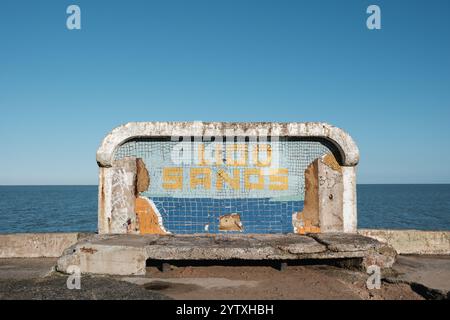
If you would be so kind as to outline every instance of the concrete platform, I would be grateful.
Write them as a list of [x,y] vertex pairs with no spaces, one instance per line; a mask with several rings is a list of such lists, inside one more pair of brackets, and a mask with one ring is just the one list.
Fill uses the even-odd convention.
[[397,274],[394,278],[389,278],[386,280],[395,283],[402,282],[410,284],[414,290],[429,299],[450,299],[450,255],[443,256],[429,255],[410,255],[408,256],[399,256],[393,267],[393,271]]
[[232,266],[223,265],[199,266],[182,265],[174,266],[167,272],[163,272],[154,266],[147,267],[147,274],[143,276],[122,276],[82,275],[80,290],[68,290],[66,283],[68,276],[51,270],[56,263],[56,258],[2,258],[0,262],[0,300],[15,299],[39,300],[44,299],[109,299],[178,299],[225,300],[315,299],[424,299],[404,283],[388,283],[383,281],[380,289],[369,290],[366,286],[367,273],[356,270],[350,270],[324,264],[310,265],[289,264],[284,272],[274,269],[272,264]]
[[233,259],[246,260],[280,260],[319,259],[338,259],[361,258],[362,265],[377,264],[383,268],[390,267],[394,263],[396,254],[394,250],[377,240],[356,234],[335,233],[337,234],[318,234],[305,236],[292,234],[284,235],[178,235],[165,236],[151,235],[146,236],[134,235],[96,235],[82,240],[65,251],[63,255],[58,261],[57,270],[63,272],[67,272],[69,266],[74,265],[79,266],[82,273],[118,275],[144,275],[146,271],[146,260],[229,260]]

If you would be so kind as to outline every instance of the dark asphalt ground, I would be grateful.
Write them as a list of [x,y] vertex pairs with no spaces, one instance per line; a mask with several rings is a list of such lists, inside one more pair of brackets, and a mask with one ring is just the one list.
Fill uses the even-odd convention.
[[146,290],[144,287],[106,277],[92,277],[82,276],[81,288],[69,290],[66,283],[67,279],[65,275],[54,274],[44,278],[16,280],[0,280],[0,300],[61,300],[101,300],[105,299],[112,300],[159,300],[168,299],[168,297],[162,294],[150,290]]

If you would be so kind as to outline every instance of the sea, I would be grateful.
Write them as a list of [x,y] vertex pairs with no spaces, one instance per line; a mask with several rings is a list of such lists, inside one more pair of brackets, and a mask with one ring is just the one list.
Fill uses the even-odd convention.
[[[0,233],[55,232],[95,232],[97,228],[97,186],[0,186]],[[358,228],[391,229],[446,230],[450,230],[450,184],[361,184],[357,186],[358,208]]]

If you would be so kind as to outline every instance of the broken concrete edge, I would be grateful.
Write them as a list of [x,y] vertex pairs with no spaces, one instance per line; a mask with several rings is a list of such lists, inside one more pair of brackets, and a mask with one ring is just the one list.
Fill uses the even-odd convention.
[[281,261],[296,260],[330,260],[357,259],[360,268],[364,270],[371,265],[376,265],[383,269],[391,268],[395,261],[396,253],[392,248],[373,239],[359,235],[339,233],[340,234],[317,234],[313,236],[285,235],[219,235],[215,236],[201,235],[160,236],[154,235],[143,236],[129,235],[99,235],[79,242],[65,251],[63,256],[58,260],[57,267],[58,272],[68,273],[72,265],[78,266],[81,273],[92,274],[125,275],[145,275],[147,260],[215,260],[219,261],[232,260],[277,260]]
[[292,217],[293,220],[294,232],[299,234],[314,233],[341,232],[344,230],[343,225],[343,184],[342,167],[340,166],[332,153],[328,153],[316,159],[306,168],[304,176],[305,180],[305,194],[303,210]]
[[94,234],[90,233],[74,232],[72,233],[26,233],[4,234],[0,234],[0,258],[45,258],[60,257],[66,248],[79,242],[80,240],[91,237]]
[[399,254],[409,254],[432,255],[450,255],[450,231],[432,231],[410,230],[400,230],[378,229],[359,229],[358,233],[364,236],[370,237],[382,242],[386,243],[393,247]]
[[199,122],[131,122],[118,127],[111,131],[104,139],[98,149],[96,158],[97,162],[100,167],[111,167],[113,163],[114,152],[122,144],[134,138],[147,137],[198,136],[285,136],[311,138],[322,138],[332,143],[340,152],[343,166],[356,166],[359,161],[359,150],[355,142],[350,135],[343,130],[339,128],[326,123],[314,122],[292,122],[288,123],[272,122]]

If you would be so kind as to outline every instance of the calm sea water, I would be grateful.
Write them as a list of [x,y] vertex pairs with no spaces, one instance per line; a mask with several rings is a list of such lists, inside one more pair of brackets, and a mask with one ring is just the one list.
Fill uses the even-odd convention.
[[[97,186],[0,186],[0,233],[31,232],[42,232],[97,231]],[[450,185],[358,185],[358,227],[363,228],[419,229],[424,230],[450,230]]]

